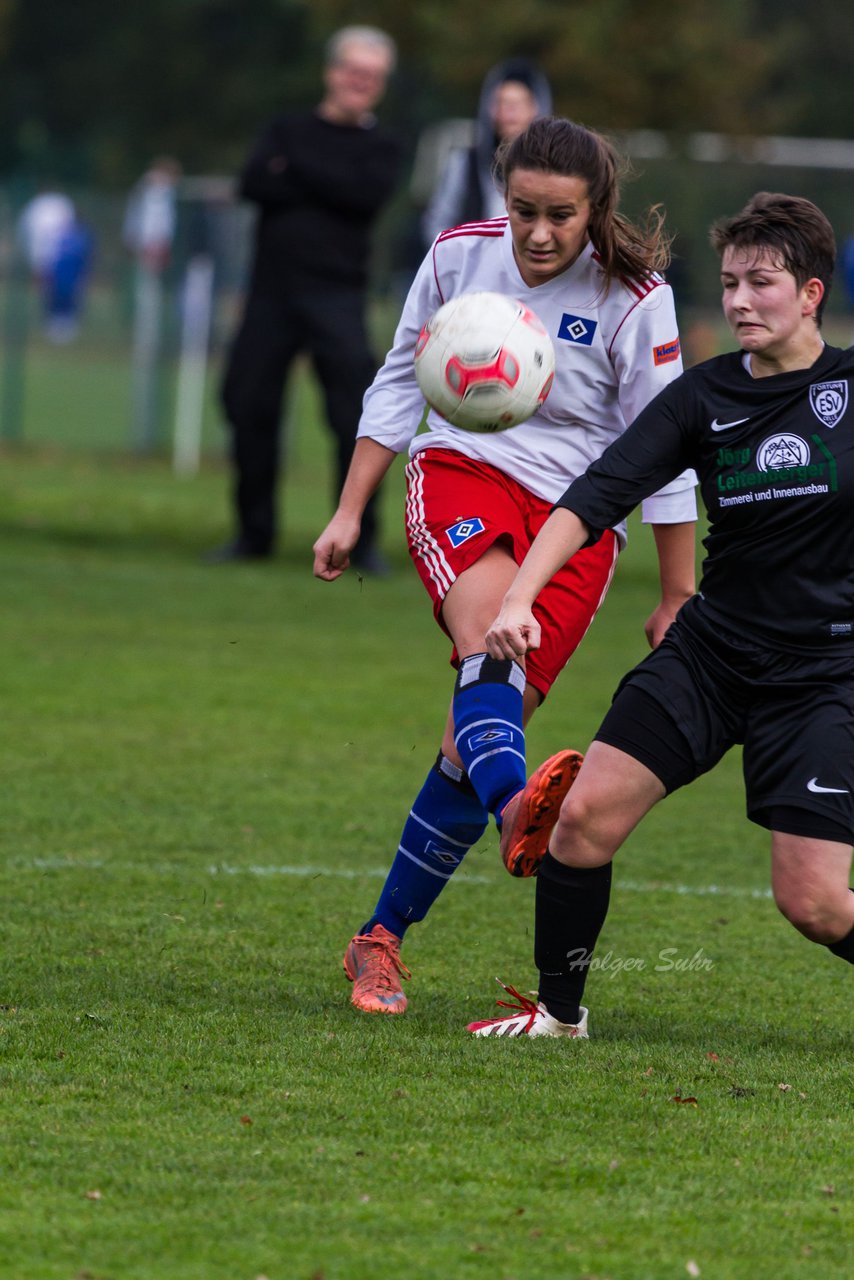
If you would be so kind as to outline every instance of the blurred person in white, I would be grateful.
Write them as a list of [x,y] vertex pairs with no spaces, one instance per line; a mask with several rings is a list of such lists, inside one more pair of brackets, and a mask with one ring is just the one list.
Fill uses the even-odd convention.
[[126,247],[148,271],[162,272],[169,262],[177,224],[176,196],[182,167],[172,157],[157,157],[131,191],[126,208],[123,227],[123,241]]
[[26,204],[20,214],[17,226],[18,241],[22,248],[30,268],[37,280],[41,281],[53,264],[62,235],[73,224],[75,217],[75,207],[72,198],[51,186],[44,188]]

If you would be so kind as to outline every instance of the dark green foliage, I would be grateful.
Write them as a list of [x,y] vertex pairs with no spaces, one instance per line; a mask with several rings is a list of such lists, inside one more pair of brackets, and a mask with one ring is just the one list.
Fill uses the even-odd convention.
[[0,173],[57,174],[61,180],[126,185],[156,153],[175,153],[190,172],[232,172],[241,161],[250,138],[273,109],[312,103],[319,97],[322,43],[339,24],[373,22],[389,30],[400,44],[401,68],[383,110],[412,143],[425,123],[473,112],[482,76],[490,64],[513,53],[537,58],[553,80],[557,110],[604,129],[659,128],[675,134],[705,129],[745,134],[770,132],[845,137],[850,133],[852,29],[828,0],[818,0],[807,9],[792,3],[720,0],[713,13],[705,0],[604,0],[594,5],[577,0],[531,0],[523,9],[513,0],[439,0],[411,5],[381,0],[356,5],[343,0],[156,0],[122,7],[100,0],[63,4],[58,0],[6,0],[0,9]]

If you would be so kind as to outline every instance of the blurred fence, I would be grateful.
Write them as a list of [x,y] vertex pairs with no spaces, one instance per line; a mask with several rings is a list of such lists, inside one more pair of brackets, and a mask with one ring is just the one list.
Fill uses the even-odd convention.
[[[667,210],[669,228],[676,233],[673,268],[669,275],[682,310],[717,308],[719,295],[719,265],[708,244],[708,229],[716,219],[738,211],[752,194],[760,190],[781,191],[811,199],[826,213],[834,228],[841,252],[854,233],[854,140],[783,137],[732,137],[708,133],[676,136],[641,130],[623,138],[635,176],[625,189],[625,205],[630,211],[660,201]],[[840,260],[836,283],[828,304],[827,317],[843,327],[854,308],[854,300]]]
[[185,423],[183,465],[192,467],[192,453],[222,445],[212,387],[221,353],[235,322],[246,269],[252,212],[233,200],[229,181],[199,178],[183,180],[178,188],[176,228],[169,260],[157,270],[127,250],[123,241],[126,199],[87,190],[69,190],[80,221],[92,238],[93,252],[82,295],[79,327],[73,335],[53,332],[47,321],[44,291],[27,258],[20,224],[27,193],[0,188],[0,327],[3,331],[0,370],[0,439],[9,442],[107,448],[147,452],[176,448],[176,424]]
[[[204,453],[222,453],[226,441],[216,393],[223,353],[236,323],[248,261],[253,212],[233,199],[231,181],[219,178],[183,178],[178,188],[177,227],[170,261],[162,273],[145,272],[122,244],[126,198],[89,190],[68,191],[95,243],[79,330],[70,342],[57,341],[45,331],[38,288],[26,260],[17,230],[29,191],[0,184],[0,443],[169,454],[177,469],[192,472]],[[688,355],[697,359],[725,340],[718,323],[718,266],[708,246],[708,226],[717,217],[737,210],[756,189],[784,190],[813,199],[829,214],[841,245],[854,233],[854,142],[800,139],[733,139],[710,135],[674,137],[640,131],[618,139],[633,158],[634,177],[624,190],[624,206],[631,215],[658,201],[666,206],[676,254],[671,274],[684,335],[697,339]],[[391,334],[401,300],[419,258],[413,230],[443,146],[434,129],[414,157],[411,184],[390,209],[376,243],[374,324],[378,353]],[[826,327],[830,341],[851,342],[853,304],[841,273],[828,307]],[[465,122],[449,122],[456,136]]]

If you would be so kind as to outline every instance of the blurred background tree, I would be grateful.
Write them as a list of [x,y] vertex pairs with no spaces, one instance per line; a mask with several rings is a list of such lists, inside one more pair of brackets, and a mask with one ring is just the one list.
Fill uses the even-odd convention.
[[815,0],[807,9],[791,0],[683,0],[678,6],[667,0],[531,0],[523,7],[513,0],[423,0],[411,5],[380,0],[152,0],[124,7],[107,0],[0,0],[0,176],[46,171],[63,180],[122,187],[157,153],[175,154],[189,171],[231,172],[242,160],[248,141],[269,113],[316,100],[323,43],[334,28],[349,22],[374,22],[390,31],[400,44],[401,68],[383,112],[412,141],[422,126],[447,116],[471,115],[484,71],[511,52],[539,60],[554,84],[557,110],[605,130],[660,129],[676,134],[704,130],[744,134],[783,133],[846,137],[854,111],[854,27],[841,21],[832,0]]

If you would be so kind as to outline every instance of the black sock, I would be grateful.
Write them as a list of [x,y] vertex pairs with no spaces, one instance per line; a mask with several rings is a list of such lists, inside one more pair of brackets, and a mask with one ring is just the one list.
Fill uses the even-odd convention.
[[843,938],[836,942],[828,945],[828,949],[835,955],[848,962],[854,965],[854,927]]
[[536,884],[535,939],[535,961],[540,973],[539,998],[551,1015],[562,1023],[578,1024],[580,1004],[593,951],[608,911],[613,864],[592,868],[574,868],[558,862],[548,851],[539,867]]

